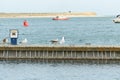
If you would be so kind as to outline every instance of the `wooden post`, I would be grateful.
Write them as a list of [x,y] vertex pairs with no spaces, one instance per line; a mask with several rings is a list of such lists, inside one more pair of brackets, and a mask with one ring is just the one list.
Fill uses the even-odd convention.
[[16,53],[15,57],[17,58],[17,54],[18,54],[16,49]]

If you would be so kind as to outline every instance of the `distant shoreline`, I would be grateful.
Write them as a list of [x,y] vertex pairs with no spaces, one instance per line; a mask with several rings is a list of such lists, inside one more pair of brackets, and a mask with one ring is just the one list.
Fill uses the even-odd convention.
[[0,18],[37,18],[41,17],[39,18],[44,17],[52,17],[59,16],[72,17],[96,17],[96,13],[94,12],[65,12],[63,13],[0,13]]

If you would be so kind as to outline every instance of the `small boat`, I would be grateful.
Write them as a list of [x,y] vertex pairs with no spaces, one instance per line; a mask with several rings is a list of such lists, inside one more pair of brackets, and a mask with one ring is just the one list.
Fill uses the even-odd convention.
[[120,15],[117,15],[115,19],[113,19],[113,22],[116,23],[120,23]]
[[70,18],[64,17],[57,16],[52,19],[53,20],[68,20]]

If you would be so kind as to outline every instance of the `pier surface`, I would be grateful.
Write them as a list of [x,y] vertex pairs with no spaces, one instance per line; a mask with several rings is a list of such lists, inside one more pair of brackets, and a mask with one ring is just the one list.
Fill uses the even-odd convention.
[[88,61],[86,62],[95,60],[102,61],[120,61],[120,46],[95,46],[87,45],[89,46],[85,45],[84,46],[80,45],[82,46],[78,45],[80,46],[74,45],[63,45],[65,46],[61,45],[0,45],[0,59],[3,60],[11,60],[12,58],[12,60],[16,59],[14,60],[21,59],[29,59],[33,60],[31,59],[42,60],[49,60],[47,61],[54,60],[62,60],[79,61],[86,61],[84,60]]

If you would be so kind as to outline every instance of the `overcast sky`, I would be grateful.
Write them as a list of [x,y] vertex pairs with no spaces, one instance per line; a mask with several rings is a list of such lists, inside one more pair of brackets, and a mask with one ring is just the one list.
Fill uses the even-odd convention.
[[99,15],[115,15],[120,14],[120,0],[0,0],[0,12],[10,12],[8,13],[12,12],[16,13],[17,11],[17,13],[21,12],[26,13],[30,12],[32,13],[37,12],[35,13],[39,12],[41,13],[44,12],[66,12],[70,11],[75,12],[86,12],[90,11],[95,12]]

